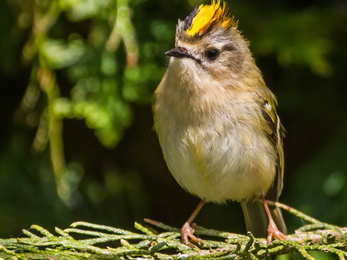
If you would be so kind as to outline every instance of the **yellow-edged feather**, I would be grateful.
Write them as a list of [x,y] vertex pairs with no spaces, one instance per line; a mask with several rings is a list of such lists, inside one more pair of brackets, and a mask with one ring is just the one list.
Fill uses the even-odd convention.
[[213,0],[211,5],[205,5],[201,4],[199,7],[199,10],[197,14],[194,18],[192,22],[191,28],[187,29],[185,33],[190,36],[194,36],[198,34],[201,35],[214,23],[220,22],[219,25],[222,26],[230,26],[232,22],[232,18],[227,16],[228,10],[224,1],[222,5],[218,0],[218,2]]

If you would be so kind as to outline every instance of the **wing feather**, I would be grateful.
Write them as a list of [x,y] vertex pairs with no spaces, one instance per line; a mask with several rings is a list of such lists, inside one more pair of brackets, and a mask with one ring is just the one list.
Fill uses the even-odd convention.
[[270,91],[266,89],[263,94],[257,93],[259,98],[259,103],[261,107],[261,111],[262,115],[265,120],[267,126],[266,130],[268,137],[274,145],[275,150],[277,154],[276,177],[274,181],[274,185],[271,187],[267,193],[267,198],[276,202],[281,193],[283,187],[284,167],[283,139],[285,135],[285,130],[281,123],[276,111],[276,105],[277,103],[275,98]]

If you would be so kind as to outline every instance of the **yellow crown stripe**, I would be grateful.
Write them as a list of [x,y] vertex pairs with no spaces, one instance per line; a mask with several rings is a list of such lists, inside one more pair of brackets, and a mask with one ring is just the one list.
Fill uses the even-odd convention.
[[213,0],[211,4],[212,5],[203,5],[203,4],[199,6],[199,10],[197,14],[194,18],[192,22],[191,28],[186,30],[186,34],[190,36],[194,36],[197,34],[201,35],[202,34],[210,27],[212,23],[218,22],[222,22],[220,26],[229,26],[231,23],[231,18],[226,16],[227,12],[227,8],[225,2],[221,5],[219,1],[218,2]]

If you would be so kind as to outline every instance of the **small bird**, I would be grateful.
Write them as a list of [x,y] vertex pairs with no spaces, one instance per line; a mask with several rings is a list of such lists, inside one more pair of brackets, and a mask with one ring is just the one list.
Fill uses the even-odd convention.
[[[153,108],[154,114],[154,125],[168,168],[176,180],[185,190],[201,199],[201,201],[191,216],[183,226],[181,231],[183,243],[193,246],[189,239],[199,243],[203,241],[194,235],[193,221],[205,202],[224,203],[230,200],[241,202],[247,229],[257,237],[267,237],[268,242],[277,239],[285,239],[286,227],[279,208],[268,206],[265,198],[276,202],[282,190],[284,160],[282,142],[285,132],[276,111],[277,102],[275,96],[267,87],[250,51],[248,43],[238,29],[238,22],[230,16],[226,2],[213,0],[210,5],[200,5],[183,21],[178,20],[175,38],[175,47],[164,54],[170,57],[167,70],[155,92],[156,102]],[[263,205],[257,202],[261,198]]]

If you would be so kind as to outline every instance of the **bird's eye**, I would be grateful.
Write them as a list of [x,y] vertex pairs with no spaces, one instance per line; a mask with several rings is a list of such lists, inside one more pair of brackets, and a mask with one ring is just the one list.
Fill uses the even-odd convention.
[[207,50],[205,54],[207,59],[210,61],[212,61],[216,59],[219,55],[219,51],[216,49],[209,49],[211,50]]

